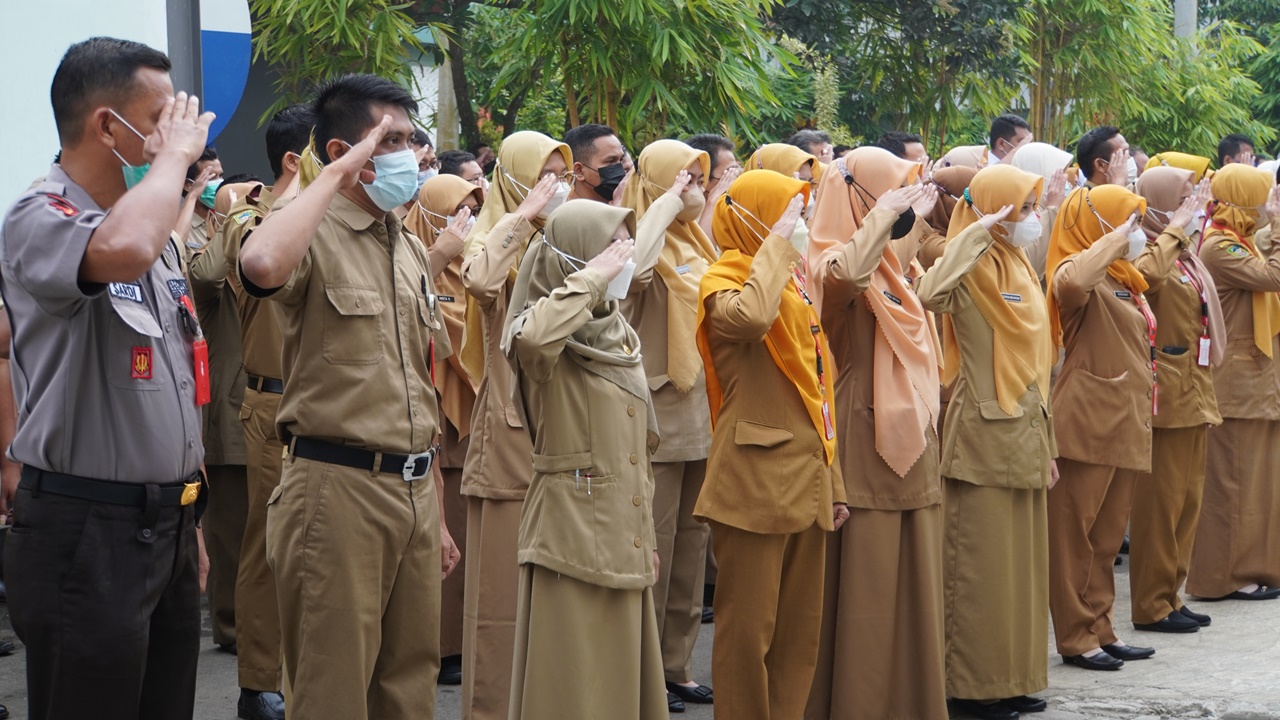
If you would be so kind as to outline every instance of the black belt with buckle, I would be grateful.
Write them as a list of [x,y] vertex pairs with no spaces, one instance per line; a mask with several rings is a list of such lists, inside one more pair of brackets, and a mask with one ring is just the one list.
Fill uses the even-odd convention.
[[277,379],[260,377],[253,375],[247,375],[247,387],[253,390],[267,393],[278,394],[282,394],[284,389],[283,381]]
[[[90,501],[124,506],[145,507],[147,498],[147,484],[133,484],[107,481],[47,471],[27,465],[22,468],[20,487],[35,493],[47,493]],[[200,495],[201,482],[198,473],[190,478],[176,483],[159,484],[160,495],[159,504],[163,507],[178,507],[194,504]]]
[[429,474],[434,460],[439,450],[439,445],[434,446],[423,453],[411,454],[381,453],[381,461],[375,466],[377,452],[355,447],[336,444],[310,438],[298,437],[293,440],[292,451],[293,455],[315,461],[390,474],[399,474],[405,481],[410,482],[424,478]]

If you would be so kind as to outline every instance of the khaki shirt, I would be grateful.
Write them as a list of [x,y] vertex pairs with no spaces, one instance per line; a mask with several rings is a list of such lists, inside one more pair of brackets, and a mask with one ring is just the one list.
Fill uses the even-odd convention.
[[1153,428],[1181,428],[1207,424],[1218,425],[1222,420],[1217,408],[1211,369],[1198,363],[1199,342],[1204,331],[1201,297],[1191,277],[1184,273],[1175,261],[1190,242],[1182,228],[1169,228],[1159,236],[1153,251],[1144,253],[1134,264],[1151,285],[1145,294],[1157,320],[1157,348],[1159,411],[1153,418]]
[[[268,303],[246,292],[237,272],[233,272],[226,278],[234,294],[239,315],[243,366],[246,374],[277,380],[282,379],[281,360],[282,339],[278,310]],[[259,191],[240,199],[228,212],[228,218],[216,239],[229,269],[238,267],[238,254],[245,240],[262,221],[277,202],[268,187],[259,186]]]
[[[979,310],[963,280],[995,240],[980,224],[974,224],[950,241],[946,253],[920,281],[917,290],[923,306],[935,313],[949,313],[961,359],[947,412],[942,445],[941,475],[981,486],[1015,489],[1043,489],[1049,485],[1052,459],[1058,455],[1050,404],[1035,381],[1020,398],[1014,416],[1007,415],[998,402],[994,374],[994,334],[991,326]],[[1021,298],[1021,302],[1046,302],[1038,290],[1033,298]]]
[[190,228],[183,245],[183,257],[184,263],[188,264],[193,260],[195,253],[199,252],[205,248],[208,242],[208,226],[205,218],[200,215],[198,210],[193,214]]
[[463,261],[462,282],[467,291],[477,302],[482,317],[484,352],[484,375],[479,381],[470,437],[462,484],[462,495],[503,500],[519,500],[525,497],[531,475],[531,441],[520,420],[512,400],[512,371],[500,347],[512,287],[510,271],[525,244],[534,233],[534,228],[520,214],[510,213],[502,218],[488,234],[479,253]]
[[435,304],[429,261],[422,245],[403,236],[399,220],[390,212],[376,219],[343,195],[334,197],[305,256],[284,286],[276,289],[245,288],[279,303],[283,341],[282,367],[285,386],[277,417],[278,435],[286,445],[294,435],[387,452],[420,454],[432,446],[439,432],[437,400],[429,369],[433,342],[437,357],[452,352]]
[[723,392],[723,402],[713,431],[705,481],[693,513],[698,519],[715,521],[754,533],[785,534],[802,532],[815,524],[826,531],[834,530],[832,504],[847,502],[839,459],[828,465],[822,440],[799,393],[772,358],[763,340],[778,315],[781,295],[792,276],[790,268],[802,258],[787,239],[771,234],[756,254],[743,290],[724,290],[707,299],[706,324],[710,352]]
[[1062,370],[1052,390],[1054,427],[1061,456],[1079,462],[1149,473],[1152,455],[1153,384],[1151,351],[1147,323],[1130,290],[1106,274],[1119,244],[1127,243],[1127,238],[1109,233],[1088,249],[1061,262],[1052,281],[1059,308],[1065,353]]
[[195,402],[192,338],[183,330],[173,289],[185,292],[178,245],[171,239],[153,266],[135,282],[104,285],[79,282],[80,266],[92,235],[108,214],[55,164],[44,182],[23,193],[9,210],[0,229],[0,290],[5,298],[13,332],[11,370],[18,413],[17,430],[8,455],[17,462],[50,471],[125,483],[174,483],[191,477],[204,458],[200,414]]
[[[521,363],[523,401],[534,439],[532,480],[525,501],[519,533],[518,562],[536,564],[591,584],[614,589],[640,589],[654,584],[653,552],[656,547],[652,510],[654,484],[650,466],[647,398],[638,397],[563,356],[566,339],[589,319],[591,310],[603,301],[608,282],[600,271],[591,268],[569,275],[565,285],[531,307],[512,345]],[[641,377],[644,369],[635,366],[632,372]]]
[[1223,312],[1227,335],[1224,363],[1213,372],[1215,392],[1220,413],[1225,418],[1280,420],[1280,341],[1280,336],[1272,337],[1272,357],[1268,358],[1255,344],[1253,333],[1253,292],[1280,292],[1280,248],[1273,244],[1263,260],[1254,257],[1248,250],[1221,234],[1210,231],[1201,248],[1201,259],[1215,280]]
[[834,402],[839,438],[838,449],[850,507],[892,511],[913,510],[937,504],[942,500],[936,432],[932,426],[924,429],[928,442],[925,451],[905,477],[900,477],[876,454],[873,390],[875,335],[878,331],[876,318],[864,296],[883,255],[884,246],[876,241],[888,237],[897,216],[882,209],[868,214],[863,225],[843,248],[843,252],[830,260],[824,274],[822,327],[827,333],[836,370]]
[[226,280],[232,266],[228,264],[220,243],[211,243],[195,253],[187,270],[192,296],[208,343],[211,389],[211,402],[203,407],[204,435],[207,465],[245,465],[244,430],[239,417],[246,385],[241,358],[241,330],[234,292]]

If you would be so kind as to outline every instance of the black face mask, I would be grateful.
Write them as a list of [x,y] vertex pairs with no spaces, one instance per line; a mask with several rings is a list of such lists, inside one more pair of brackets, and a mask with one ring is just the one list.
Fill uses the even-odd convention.
[[626,174],[624,167],[621,161],[595,169],[600,178],[600,184],[592,186],[597,195],[607,202],[612,201],[617,188],[621,183]]
[[891,229],[891,239],[899,239],[909,234],[914,225],[916,217],[914,209],[909,207],[906,211],[899,215]]

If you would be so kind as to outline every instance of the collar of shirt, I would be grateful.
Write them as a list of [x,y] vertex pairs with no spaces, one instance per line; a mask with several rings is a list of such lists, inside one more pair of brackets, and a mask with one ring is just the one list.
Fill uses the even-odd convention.
[[101,207],[96,204],[86,191],[71,179],[59,165],[54,164],[45,179],[46,183],[55,183],[63,186],[63,194],[82,211],[104,211]]

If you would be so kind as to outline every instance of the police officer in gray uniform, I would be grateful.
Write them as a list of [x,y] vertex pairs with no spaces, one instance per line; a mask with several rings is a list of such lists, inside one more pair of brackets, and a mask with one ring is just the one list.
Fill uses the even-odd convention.
[[199,402],[208,400],[207,358],[172,234],[187,168],[203,149],[213,114],[200,114],[196,98],[173,92],[168,57],[142,44],[95,37],[70,48],[59,65],[50,92],[62,149],[61,163],[10,207],[0,231],[0,283],[13,329],[13,384],[20,416],[10,455],[23,466],[4,556],[12,624],[26,646],[29,712],[31,720],[175,719],[193,717],[200,627],[196,506],[202,452]]

